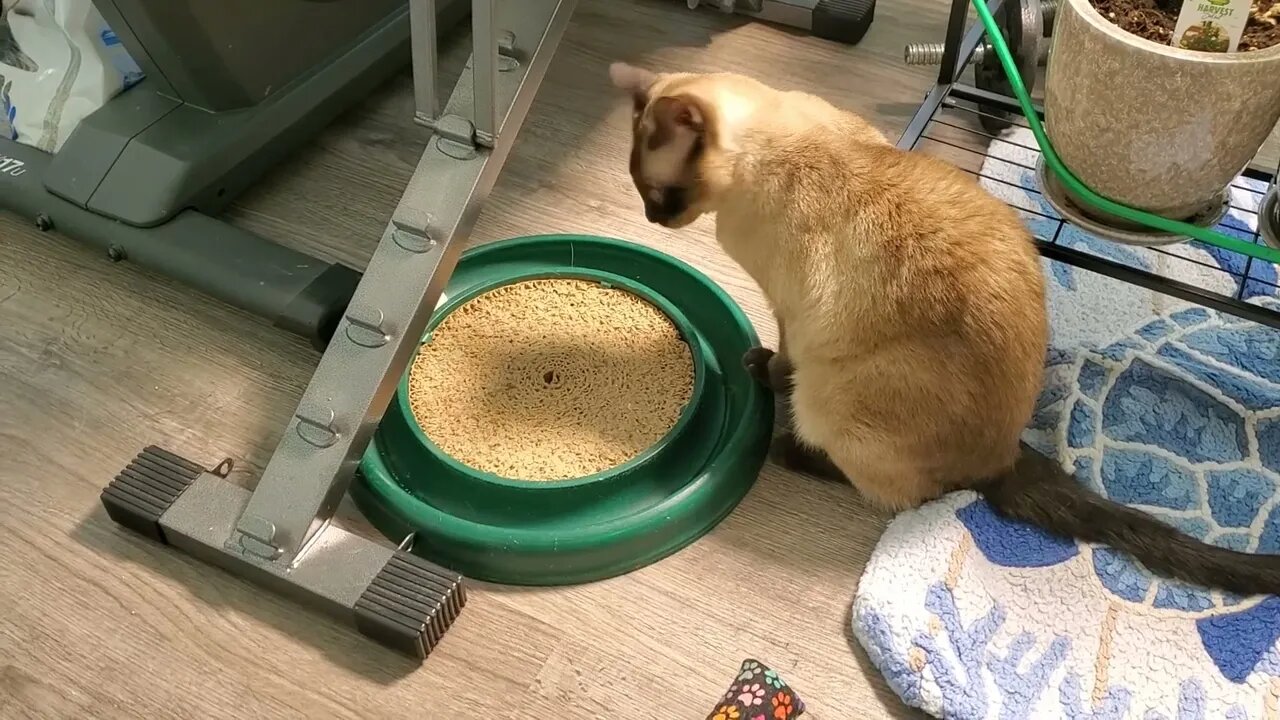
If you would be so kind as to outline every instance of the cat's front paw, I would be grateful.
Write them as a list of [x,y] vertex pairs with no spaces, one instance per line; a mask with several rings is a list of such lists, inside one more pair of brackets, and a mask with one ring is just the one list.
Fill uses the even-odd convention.
[[742,363],[750,376],[757,382],[767,387],[772,387],[770,372],[770,363],[776,352],[764,347],[753,347],[746,351],[742,358]]

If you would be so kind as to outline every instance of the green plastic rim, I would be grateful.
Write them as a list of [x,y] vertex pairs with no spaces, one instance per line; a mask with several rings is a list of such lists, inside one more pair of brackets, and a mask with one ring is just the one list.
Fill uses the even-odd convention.
[[[436,310],[421,344],[428,343],[436,327],[453,311],[479,296],[502,287],[525,281],[550,278],[585,280],[625,290],[645,300],[662,312],[674,324],[681,339],[692,348],[691,338],[698,337],[685,315],[664,298],[653,295],[646,287],[616,274],[578,268],[550,273],[542,270],[522,275],[489,279],[469,287],[461,294],[447,298]],[[673,427],[655,444],[623,464],[588,476],[558,481],[536,481],[541,488],[568,488],[591,483],[612,481],[626,477],[638,467],[648,465],[656,454],[664,452],[683,437],[699,411],[707,407],[702,396],[706,392],[705,361],[701,353],[691,352],[694,377],[690,398]],[[402,429],[413,437],[408,441],[421,445],[427,454],[416,453],[414,465],[425,462],[442,465],[451,477],[463,476],[464,481],[474,480],[473,487],[486,483],[515,488],[520,492],[527,490],[531,481],[506,478],[466,466],[449,455],[425,434],[415,421],[408,399],[408,375],[406,371],[399,384],[394,402],[405,421]]]
[[381,532],[397,542],[413,534],[412,552],[475,579],[515,585],[558,585],[593,581],[633,571],[678,551],[711,530],[735,507],[753,485],[766,456],[774,418],[773,397],[748,376],[739,361],[743,353],[759,341],[747,317],[719,286],[689,265],[658,251],[620,240],[580,235],[545,235],[506,240],[470,249],[459,261],[422,342],[448,314],[476,296],[505,285],[538,278],[577,278],[626,289],[666,313],[690,348],[694,366],[694,388],[689,402],[674,426],[658,443],[624,464],[587,477],[551,482],[512,480],[471,468],[447,455],[422,432],[410,409],[407,372],[365,455],[352,494],[358,506]]

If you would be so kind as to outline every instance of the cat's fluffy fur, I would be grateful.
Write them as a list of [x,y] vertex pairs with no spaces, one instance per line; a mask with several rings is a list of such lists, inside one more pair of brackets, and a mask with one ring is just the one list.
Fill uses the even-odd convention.
[[1113,545],[1134,555],[1158,572],[1239,592],[1280,591],[1280,558],[1256,557],[1207,546],[1144,514],[1095,496],[1019,441],[1041,388],[1047,333],[1043,272],[1030,235],[1013,210],[981,189],[970,176],[938,159],[897,149],[866,121],[813,95],[778,90],[736,74],[658,74],[616,63],[610,76],[634,101],[631,172],[650,220],[677,229],[708,213],[715,213],[717,241],[759,284],[779,320],[780,344],[776,352],[755,348],[743,360],[761,381],[789,395],[794,434],[775,441],[784,460],[797,469],[846,477],[873,503],[903,510],[962,487],[979,490],[1001,512],[1057,533]]

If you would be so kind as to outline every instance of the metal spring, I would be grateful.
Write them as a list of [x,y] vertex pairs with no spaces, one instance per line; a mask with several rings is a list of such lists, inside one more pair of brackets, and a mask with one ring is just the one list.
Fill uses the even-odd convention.
[[1041,0],[1041,7],[1044,25],[1047,27],[1051,27],[1055,19],[1058,8],[1060,4],[1060,0]]
[[[920,66],[941,64],[946,48],[945,43],[931,42],[927,43],[912,43],[907,45],[904,50],[904,60],[907,65]],[[1061,0],[1041,0],[1040,5],[1044,24],[1047,28],[1052,26]],[[985,39],[976,47],[971,60],[974,64],[981,64],[986,53],[993,51],[991,46]]]
[[[907,65],[920,66],[941,64],[946,48],[945,43],[932,42],[928,43],[912,43],[907,45],[904,50],[904,61]],[[975,48],[971,61],[975,64],[981,64],[986,52],[991,51],[991,45],[984,41]]]

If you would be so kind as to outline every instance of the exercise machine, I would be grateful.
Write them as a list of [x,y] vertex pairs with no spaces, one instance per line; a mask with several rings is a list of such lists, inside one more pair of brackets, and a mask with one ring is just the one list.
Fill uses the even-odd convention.
[[[95,5],[145,74],[145,79],[83,119],[55,155],[0,138],[0,207],[26,217],[42,231],[54,230],[100,249],[109,260],[135,262],[226,302],[262,316],[324,348],[359,281],[358,271],[308,256],[216,219],[241,191],[409,62],[410,12],[406,0],[95,0]],[[438,0],[438,31],[453,29],[467,14],[467,0]]]
[[106,512],[119,524],[323,611],[388,647],[415,658],[425,658],[460,612],[466,599],[463,577],[412,555],[412,535],[391,546],[343,530],[329,523],[416,347],[519,130],[575,6],[575,0],[470,0],[472,57],[441,109],[438,99],[436,41],[446,0],[409,0],[416,120],[433,131],[425,150],[346,309],[340,312],[332,337],[275,450],[252,492],[226,480],[230,460],[209,469],[173,450],[146,447],[101,493]]
[[737,13],[761,20],[799,28],[821,38],[848,44],[857,44],[869,29],[874,19],[875,0],[686,0],[688,7],[693,10],[702,5],[708,5],[727,13]]
[[[1003,33],[1024,85],[1030,93],[1035,88],[1040,68],[1047,62],[1052,32],[1059,0],[1006,0],[994,16]],[[977,89],[1005,96],[1012,96],[1013,90],[990,41],[984,38],[974,49],[969,61],[973,69],[974,84]],[[924,66],[941,64],[946,53],[946,44],[936,43],[911,43],[904,47],[904,62],[909,65]],[[993,134],[998,134],[1010,126],[1010,114],[1001,108],[983,105],[979,119],[984,129]]]

